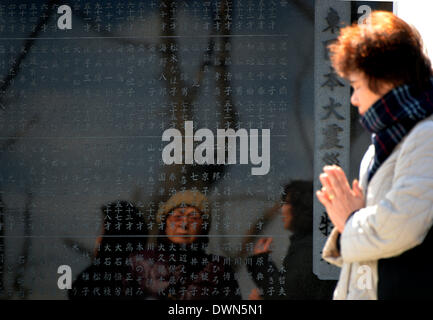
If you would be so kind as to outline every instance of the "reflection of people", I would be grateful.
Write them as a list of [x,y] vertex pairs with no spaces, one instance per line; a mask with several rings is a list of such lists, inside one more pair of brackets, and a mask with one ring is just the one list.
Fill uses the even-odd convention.
[[[283,267],[280,271],[270,259],[270,246],[273,238],[262,238],[255,244],[252,264],[248,266],[254,281],[261,291],[264,298],[271,299],[324,299],[331,300],[336,281],[319,280],[313,273],[312,233],[313,219],[313,185],[311,181],[296,180],[286,185],[282,197],[281,212],[284,228],[292,232],[289,250],[283,262]],[[258,299],[258,290],[254,289],[249,299]]]
[[350,80],[353,90],[351,102],[358,109],[363,126],[371,133],[373,142],[361,162],[359,183],[355,180],[351,189],[342,169],[336,166],[326,166],[320,177],[323,187],[317,194],[335,227],[325,245],[323,252],[324,259],[342,268],[334,299],[433,299],[433,268],[431,255],[433,242],[431,227],[433,216],[433,107],[433,83],[431,63],[422,50],[422,42],[418,33],[401,19],[388,12],[373,12],[367,25],[355,25],[342,29],[337,41],[331,45],[332,63],[339,75]]
[[142,216],[139,210],[129,202],[125,201],[116,201],[102,207],[103,221],[103,231],[101,236],[97,240],[94,257],[91,265],[79,274],[68,293],[69,299],[117,299],[123,297],[123,279],[126,275],[127,267],[127,260],[129,256],[134,250],[138,250],[145,246],[145,239],[138,236],[145,236],[144,225]]
[[161,231],[155,244],[149,244],[147,248],[131,256],[132,270],[132,280],[126,282],[126,286],[131,288],[134,298],[157,299],[188,300],[213,299],[241,299],[238,283],[230,267],[229,260],[221,256],[206,254],[206,250],[211,219],[211,213],[208,199],[201,192],[187,190],[175,194],[158,210],[157,221]]

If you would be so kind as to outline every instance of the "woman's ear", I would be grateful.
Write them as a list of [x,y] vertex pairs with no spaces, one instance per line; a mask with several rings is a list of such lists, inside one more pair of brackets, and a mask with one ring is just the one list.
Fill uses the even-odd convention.
[[395,85],[391,83],[382,81],[381,83],[380,81],[378,85],[379,89],[379,95],[383,96],[396,87],[395,86]]

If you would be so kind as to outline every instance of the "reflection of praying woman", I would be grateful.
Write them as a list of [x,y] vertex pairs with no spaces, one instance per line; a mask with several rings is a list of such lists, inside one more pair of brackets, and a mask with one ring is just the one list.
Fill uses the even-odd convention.
[[[330,300],[335,286],[335,281],[319,280],[313,272],[313,234],[312,230],[313,220],[313,185],[312,181],[295,180],[285,185],[281,198],[281,216],[284,229],[291,231],[290,244],[287,254],[282,263],[282,268],[278,268],[272,260],[270,246],[273,238],[265,238],[259,239],[254,248],[252,259],[252,263],[246,266],[258,288],[251,292],[250,299],[276,299],[299,300]],[[262,294],[258,295],[260,290]]]
[[336,42],[330,46],[333,66],[339,75],[349,80],[353,89],[351,104],[358,108],[362,125],[371,133],[373,142],[361,162],[360,181],[354,181],[351,189],[342,169],[336,166],[327,166],[319,177],[323,187],[317,194],[335,227],[325,245],[322,258],[342,268],[333,299],[404,299],[433,298],[433,268],[431,255],[433,242],[431,228],[433,216],[433,85],[431,63],[423,52],[421,39],[417,31],[390,12],[373,12],[369,24],[343,28]]

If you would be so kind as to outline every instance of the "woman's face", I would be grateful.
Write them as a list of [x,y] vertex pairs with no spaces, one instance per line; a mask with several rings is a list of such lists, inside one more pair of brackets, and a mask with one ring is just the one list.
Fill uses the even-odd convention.
[[360,72],[353,72],[349,75],[348,79],[350,83],[353,88],[353,92],[351,98],[351,102],[353,106],[357,107],[360,115],[364,115],[367,110],[378,100],[392,89],[393,85],[385,83],[382,83],[378,93],[371,91],[368,86],[368,80],[364,73]]
[[177,208],[173,210],[173,212],[167,215],[165,232],[169,240],[175,243],[182,244],[188,244],[192,243],[198,239],[197,235],[201,235],[203,220],[201,214],[196,208],[192,207],[187,207],[183,208]]

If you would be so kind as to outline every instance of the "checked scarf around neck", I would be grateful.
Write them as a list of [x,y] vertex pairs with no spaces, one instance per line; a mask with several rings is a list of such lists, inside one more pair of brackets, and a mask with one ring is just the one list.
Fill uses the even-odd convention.
[[412,85],[403,85],[393,89],[382,97],[370,107],[360,119],[362,126],[368,131],[372,133],[372,139],[375,149],[375,155],[374,160],[368,172],[368,183],[377,170],[393,151],[396,146],[409,132],[418,122],[433,114],[433,76],[429,82],[426,89],[420,93]]

